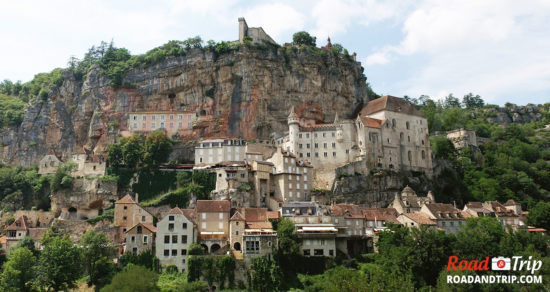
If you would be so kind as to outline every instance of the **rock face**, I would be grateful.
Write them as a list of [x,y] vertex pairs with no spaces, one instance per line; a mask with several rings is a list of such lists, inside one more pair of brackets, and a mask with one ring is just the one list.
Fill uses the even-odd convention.
[[106,209],[114,207],[113,203],[118,199],[116,182],[104,182],[97,179],[75,179],[72,188],[60,190],[52,194],[51,199],[51,208],[53,212],[60,213],[61,219],[88,219],[100,215]]
[[128,87],[113,87],[97,66],[91,68],[83,82],[78,82],[69,70],[62,73],[63,85],[50,90],[47,101],[41,102],[38,98],[27,107],[23,123],[16,132],[10,131],[0,134],[1,145],[0,156],[3,162],[20,165],[33,165],[52,148],[66,157],[84,146],[99,154],[124,131],[128,130],[127,121],[129,112],[156,110],[194,111],[199,117],[193,126],[193,134],[188,137],[182,137],[184,141],[216,136],[241,137],[247,139],[268,138],[273,134],[282,134],[287,128],[286,122],[290,108],[294,105],[300,114],[329,122],[337,112],[340,117],[352,117],[368,99],[366,81],[361,64],[345,56],[322,55],[308,50],[293,50],[282,48],[253,49],[243,46],[240,49],[219,55],[210,51],[195,48],[182,57],[170,57],[155,65],[130,71],[122,82]]
[[[502,126],[506,126],[512,123],[520,123],[520,124],[532,122],[541,121],[543,117],[543,114],[539,112],[538,108],[533,105],[520,106],[513,105],[509,106],[496,108],[489,108],[481,109],[481,113],[477,113],[485,116],[487,121],[498,124]],[[472,113],[475,118],[476,113]]]

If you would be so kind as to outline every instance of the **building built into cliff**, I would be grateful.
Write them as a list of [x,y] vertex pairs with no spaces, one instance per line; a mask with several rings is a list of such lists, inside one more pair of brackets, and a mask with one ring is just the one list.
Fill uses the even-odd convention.
[[[399,171],[402,170],[421,171],[431,174],[432,170],[432,153],[430,147],[427,119],[413,106],[401,98],[390,96],[385,96],[369,102],[354,120],[340,119],[336,116],[333,123],[327,124],[318,124],[314,120],[302,118],[292,110],[288,118],[289,134],[275,140],[275,144],[280,146],[294,154],[298,158],[311,162],[315,169],[326,171],[335,169],[355,161],[364,161],[368,169],[381,168]],[[324,180],[318,176],[315,180]]]
[[128,120],[127,125],[130,132],[135,133],[141,133],[145,135],[149,134],[154,131],[160,130],[166,132],[167,136],[171,137],[178,136],[184,136],[192,134],[193,123],[196,119],[196,113],[192,111],[147,111],[143,112],[133,112],[128,115]]

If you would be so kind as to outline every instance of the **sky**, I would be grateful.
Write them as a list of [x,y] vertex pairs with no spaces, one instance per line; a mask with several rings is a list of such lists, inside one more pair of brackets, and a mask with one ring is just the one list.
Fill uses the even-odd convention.
[[550,0],[444,0],[389,0],[245,1],[232,0],[216,1],[209,0],[191,1],[182,0],[82,1],[74,0],[24,1],[0,0],[0,79],[30,81],[36,73],[48,72],[57,67],[65,67],[71,56],[81,58],[92,45],[113,40],[117,47],[126,47],[133,54],[141,54],[170,40],[182,40],[199,35],[204,40],[238,40],[238,17],[245,17],[250,27],[262,27],[277,43],[291,42],[293,33],[304,30],[317,37],[317,46],[324,46],[329,35],[333,44],[340,43],[351,53],[355,52],[374,91],[380,94],[416,97],[424,94],[438,100],[451,93],[459,98],[468,93],[478,94],[489,103],[502,105],[507,102],[519,104],[550,102]]

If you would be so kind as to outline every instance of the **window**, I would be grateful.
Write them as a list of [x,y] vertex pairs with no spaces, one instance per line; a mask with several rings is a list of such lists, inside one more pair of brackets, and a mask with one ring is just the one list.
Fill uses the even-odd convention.
[[246,241],[245,253],[248,254],[259,254],[260,250],[260,248],[259,241]]
[[184,256],[186,255],[187,251],[186,249],[181,249],[181,255]]
[[408,136],[408,142],[411,142],[410,136]]
[[332,132],[331,135],[333,137],[335,137],[335,132]]
[[137,120],[137,116],[135,114],[133,117],[133,120]]
[[182,243],[185,244],[187,243],[187,235],[182,235]]
[[315,143],[314,146],[316,148],[318,148],[318,143]]
[[126,221],[127,220],[127,216],[123,216],[123,220]]
[[299,153],[299,157],[302,158],[303,157],[303,153]]
[[317,157],[319,157],[319,153],[317,152],[315,152],[315,157],[319,158]]
[[178,243],[178,236],[176,235],[172,235],[172,243]]
[[324,250],[322,249],[315,249],[314,251],[314,255],[317,256],[323,256],[324,254]]
[[[236,230],[235,235],[238,235],[239,233],[239,231],[237,231]],[[238,226],[238,221],[237,224]]]
[[152,124],[152,128],[155,128],[156,127],[156,123],[154,121]]
[[327,152],[325,152],[323,153],[324,157],[328,157],[328,156]]
[[292,183],[289,183],[289,189],[291,189],[293,187]]
[[410,125],[408,121],[406,123],[406,129],[410,129]]
[[333,152],[333,157],[336,157],[336,152]]
[[206,213],[201,213],[201,215],[202,219],[206,219]]
[[164,240],[164,242],[165,244],[170,243],[170,236],[169,235],[165,235]]
[[170,250],[166,249],[164,251],[164,256],[167,257],[169,256],[169,251]]
[[131,242],[134,243],[135,241],[135,236],[131,236]]
[[421,157],[424,161],[425,157],[425,152],[423,149],[421,152]]
[[174,231],[174,224],[173,223],[169,223],[168,228],[169,231]]
[[392,127],[395,128],[396,126],[396,120],[394,119],[392,119]]
[[206,227],[206,223],[204,222],[202,222],[201,226],[204,230]]
[[182,226],[183,229],[187,229],[187,223],[183,223]]
[[299,134],[299,138],[302,138],[302,134]]
[[299,144],[299,149],[302,149],[303,147],[303,145],[301,144]]
[[181,115],[178,115],[178,119],[182,120],[183,119],[183,115],[179,114]]
[[146,244],[148,243],[148,236],[144,236],[143,239],[143,243]]
[[323,146],[326,150],[327,146],[327,143],[323,143]]
[[142,216],[142,222],[145,222],[146,220],[146,216]]
[[127,210],[127,206],[123,206],[125,207],[122,209]]
[[142,226],[138,226],[137,229],[137,234],[142,234]]
[[333,141],[332,146],[332,148],[335,148],[336,145]]
[[306,133],[306,138],[309,138],[310,137],[309,133]]
[[145,121],[146,120],[146,116],[142,116],[142,120]]
[[223,222],[219,222],[219,229],[223,229]]
[[309,158],[311,156],[309,151],[308,153],[307,151],[306,156]]
[[223,213],[224,212],[220,212],[219,215],[219,219],[223,219],[224,218]]
[[174,257],[178,256],[177,255],[177,251],[175,248],[173,251],[172,249],[171,255]]
[[305,256],[310,256],[310,250],[308,249],[307,249],[303,250],[304,257]]
[[334,250],[329,250],[329,256],[334,256]]

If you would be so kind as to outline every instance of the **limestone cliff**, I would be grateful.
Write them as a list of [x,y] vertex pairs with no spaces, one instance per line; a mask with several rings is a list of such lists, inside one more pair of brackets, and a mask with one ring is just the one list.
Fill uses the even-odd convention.
[[[295,106],[302,115],[329,122],[337,112],[340,117],[350,117],[368,100],[366,81],[361,65],[348,56],[316,53],[310,50],[293,50],[275,47],[263,49],[242,46],[240,49],[219,55],[211,51],[200,49],[193,49],[184,56],[170,57],[155,65],[131,70],[126,76],[123,83],[127,87],[112,87],[98,66],[92,66],[82,82],[77,81],[70,71],[63,71],[63,85],[51,87],[46,102],[38,98],[27,106],[23,123],[16,131],[0,132],[2,147],[0,157],[3,162],[20,165],[33,165],[52,148],[66,157],[84,146],[99,154],[122,133],[126,133],[128,113],[138,111],[163,110],[194,111],[199,118],[193,125],[193,134],[182,139],[187,141],[212,136],[242,137],[246,139],[268,138],[273,134],[281,134],[287,129],[286,119],[291,106]],[[184,158],[192,157],[183,153]]]

